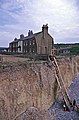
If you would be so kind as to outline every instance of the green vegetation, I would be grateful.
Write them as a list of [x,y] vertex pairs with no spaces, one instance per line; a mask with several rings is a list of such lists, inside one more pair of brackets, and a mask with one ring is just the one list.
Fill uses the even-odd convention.
[[79,54],[79,46],[75,46],[71,48],[70,49],[70,53],[75,55]]

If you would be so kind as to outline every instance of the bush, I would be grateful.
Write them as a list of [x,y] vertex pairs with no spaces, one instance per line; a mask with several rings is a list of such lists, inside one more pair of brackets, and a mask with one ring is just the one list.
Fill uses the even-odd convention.
[[79,55],[79,46],[74,46],[76,47],[72,47],[70,50],[70,53],[73,54],[77,55],[78,53]]

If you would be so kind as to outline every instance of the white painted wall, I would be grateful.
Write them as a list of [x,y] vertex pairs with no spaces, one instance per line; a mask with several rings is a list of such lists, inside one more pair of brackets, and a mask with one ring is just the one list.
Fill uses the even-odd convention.
[[18,52],[21,53],[22,53],[23,49],[23,41],[18,41],[18,47],[21,46],[21,52],[19,47],[18,49]]

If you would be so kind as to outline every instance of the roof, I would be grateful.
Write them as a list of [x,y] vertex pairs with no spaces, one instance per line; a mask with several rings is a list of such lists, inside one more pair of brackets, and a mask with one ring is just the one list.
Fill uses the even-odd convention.
[[13,41],[9,43],[12,43],[20,41],[28,40],[35,37],[36,36],[41,33],[42,33],[42,31],[40,32],[32,34],[34,35],[27,36],[22,39],[18,39],[14,41]]
[[18,38],[15,42],[15,40],[9,43],[15,43],[21,40],[19,39]]
[[32,35],[24,37],[23,41],[24,40],[27,40],[32,38],[36,36],[41,33],[43,32],[37,32],[39,33],[35,33]]

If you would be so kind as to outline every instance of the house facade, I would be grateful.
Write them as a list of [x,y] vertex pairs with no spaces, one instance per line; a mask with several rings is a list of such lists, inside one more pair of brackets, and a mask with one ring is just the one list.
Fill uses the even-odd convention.
[[42,26],[42,31],[37,33],[35,33],[33,34],[32,30],[29,30],[28,34],[29,35],[25,37],[23,36],[25,35],[21,34],[19,39],[15,38],[14,41],[13,40],[10,44],[9,42],[9,52],[19,53],[30,54],[40,54],[38,55],[43,54],[50,55],[51,53],[51,51],[54,45],[54,41],[50,34],[48,32],[48,25],[47,24]]

